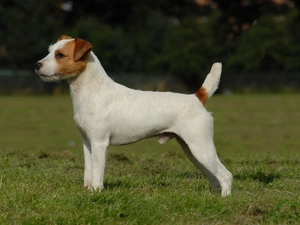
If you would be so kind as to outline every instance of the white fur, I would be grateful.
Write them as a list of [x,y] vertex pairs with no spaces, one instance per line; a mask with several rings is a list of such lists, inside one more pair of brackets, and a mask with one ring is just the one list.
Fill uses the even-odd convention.
[[[91,189],[104,189],[103,183],[107,150],[108,145],[121,145],[135,142],[148,137],[159,136],[159,143],[163,144],[174,136],[181,146],[189,160],[204,173],[210,182],[213,189],[221,189],[222,196],[230,195],[231,191],[232,175],[223,165],[217,156],[213,140],[213,119],[195,94],[188,95],[168,92],[156,92],[133,90],[117,83],[108,77],[97,57],[91,51],[86,67],[83,72],[69,79],[70,89],[73,104],[75,121],[82,135],[85,161],[84,184]],[[58,74],[57,68],[54,57],[54,51],[64,45],[68,40],[63,40],[50,47],[49,55],[42,60],[43,64],[40,74],[49,75]],[[218,87],[221,71],[221,63],[215,63],[203,86],[206,88],[209,98]]]
[[209,74],[207,76],[202,86],[205,88],[207,93],[208,93],[208,97],[211,97],[217,89],[219,84],[222,68],[222,67],[221,63],[214,63]]

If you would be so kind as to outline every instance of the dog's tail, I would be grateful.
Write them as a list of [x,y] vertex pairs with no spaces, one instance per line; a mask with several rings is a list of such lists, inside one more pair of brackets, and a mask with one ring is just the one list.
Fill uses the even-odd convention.
[[219,84],[220,79],[222,70],[222,64],[220,63],[214,63],[211,68],[210,72],[207,76],[203,84],[202,85],[195,94],[198,98],[203,104],[204,106],[207,101],[214,93],[217,89]]

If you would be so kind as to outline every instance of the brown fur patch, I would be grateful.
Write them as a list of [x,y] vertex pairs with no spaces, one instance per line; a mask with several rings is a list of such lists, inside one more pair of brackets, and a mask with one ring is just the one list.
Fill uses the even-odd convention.
[[203,104],[204,105],[205,105],[208,99],[208,94],[205,88],[204,87],[200,87],[200,89],[198,89],[198,90],[195,94],[198,98]]
[[58,40],[58,41],[66,39],[72,39],[72,37],[66,35],[62,35]]
[[74,39],[75,45],[73,53],[73,58],[75,62],[76,62],[85,58],[91,50],[92,49],[92,45],[88,42],[84,40],[76,38]]
[[[58,66],[58,72],[62,75],[60,76],[68,75],[73,74],[71,75],[76,75],[80,73],[85,69],[87,62],[88,58],[88,54],[91,50],[91,46],[87,41],[89,48],[83,47],[82,42],[80,47],[76,46],[76,42],[77,41],[73,40],[66,43],[63,48],[59,49],[55,51],[55,56]],[[82,57],[78,59],[78,54],[76,55],[76,51],[81,51],[80,55],[82,55]],[[76,56],[76,60],[75,61],[74,56]],[[86,41],[81,40],[84,42]]]

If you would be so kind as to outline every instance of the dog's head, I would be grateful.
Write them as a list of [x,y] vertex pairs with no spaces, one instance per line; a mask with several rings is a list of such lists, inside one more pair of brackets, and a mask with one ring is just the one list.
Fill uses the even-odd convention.
[[43,81],[50,82],[56,82],[63,79],[67,79],[75,76],[82,72],[85,68],[88,60],[89,55],[92,49],[92,45],[88,42],[84,40],[63,35],[58,40],[55,44],[49,46],[49,53],[46,57],[39,61],[35,65],[35,69],[36,73],[40,76]]

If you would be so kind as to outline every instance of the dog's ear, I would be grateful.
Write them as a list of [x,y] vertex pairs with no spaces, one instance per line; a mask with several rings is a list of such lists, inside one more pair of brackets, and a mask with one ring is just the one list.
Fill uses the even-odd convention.
[[66,39],[72,39],[72,37],[66,35],[62,35],[57,41],[58,41]]
[[73,40],[75,41],[75,45],[73,54],[73,58],[75,62],[76,62],[82,59],[86,59],[84,58],[89,54],[92,49],[92,45],[88,42],[84,40],[76,38]]

